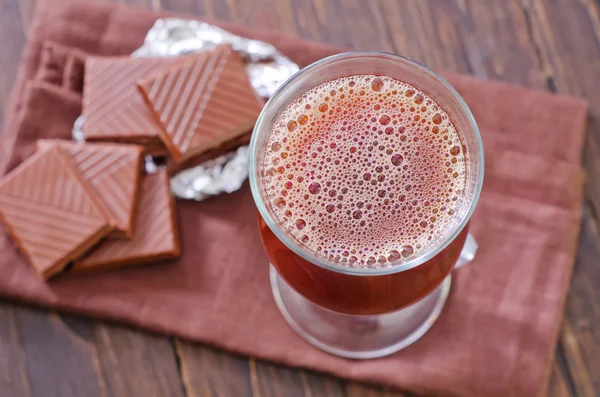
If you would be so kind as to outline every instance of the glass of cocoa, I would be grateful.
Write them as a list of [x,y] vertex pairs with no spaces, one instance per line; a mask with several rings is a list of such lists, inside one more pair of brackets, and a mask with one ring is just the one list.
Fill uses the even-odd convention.
[[305,68],[289,79],[267,103],[255,126],[250,146],[249,168],[251,189],[259,212],[259,231],[269,259],[271,284],[276,303],[289,325],[308,342],[332,354],[355,359],[380,357],[397,351],[416,341],[431,327],[441,312],[449,292],[453,269],[473,259],[478,246],[469,232],[469,222],[481,191],[484,169],[484,154],[478,127],[468,107],[454,88],[443,78],[420,64],[400,56],[379,52],[351,52],[328,57]]

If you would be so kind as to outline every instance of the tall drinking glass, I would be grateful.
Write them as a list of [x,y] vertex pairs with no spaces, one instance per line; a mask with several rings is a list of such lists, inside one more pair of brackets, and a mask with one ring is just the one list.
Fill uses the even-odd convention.
[[[373,358],[393,353],[411,344],[428,330],[440,314],[450,288],[452,270],[474,258],[477,247],[475,240],[468,233],[469,221],[478,200],[483,180],[484,159],[481,139],[477,125],[468,107],[458,93],[445,79],[414,61],[395,55],[378,52],[351,52],[328,57],[305,68],[289,79],[271,98],[257,121],[250,145],[249,173],[252,193],[259,212],[259,227],[262,240],[271,263],[270,268],[271,285],[276,302],[285,319],[298,334],[313,345],[332,354],[352,358]],[[370,257],[363,261],[345,251],[318,251],[309,246],[310,230],[300,237],[291,232],[306,226],[304,219],[285,225],[277,215],[265,183],[267,175],[277,175],[276,167],[267,169],[265,158],[269,150],[279,150],[280,142],[272,143],[271,135],[282,114],[287,114],[289,106],[297,103],[316,87],[343,78],[350,78],[346,91],[339,89],[338,96],[353,93],[352,75],[368,81],[376,92],[391,78],[406,84],[405,96],[415,95],[414,91],[423,92],[423,96],[410,98],[417,106],[409,111],[427,113],[426,105],[439,107],[460,137],[460,145],[453,147],[446,166],[458,162],[454,156],[458,153],[464,184],[453,199],[455,206],[447,214],[443,230],[438,230],[420,250],[404,245],[390,251],[388,256]],[[395,154],[375,142],[363,151],[382,150],[380,157],[390,159],[390,168],[400,170],[381,183],[389,187],[401,183],[403,153]],[[401,218],[407,203],[400,202],[404,196],[387,196],[390,189],[377,191],[383,202],[374,205],[384,211],[389,219]],[[309,185],[304,208],[315,207],[313,214],[320,211],[309,193],[317,193],[327,198],[321,186],[290,174],[281,166],[281,178],[289,177],[289,185],[300,183]],[[359,220],[367,211],[362,202],[352,202],[352,210],[347,210],[348,222],[357,222],[357,231],[372,225]],[[383,131],[388,122],[392,132],[401,129],[384,116],[374,122],[384,125],[378,132],[375,127],[371,134],[382,141],[389,142],[399,135],[385,137]],[[343,197],[330,187],[333,204],[327,206],[327,212],[346,211]],[[379,110],[394,106],[388,99],[389,93],[375,104],[366,101],[365,114],[373,106]],[[437,133],[437,124],[443,127],[441,115],[435,114],[423,134]],[[356,179],[368,189],[379,189],[374,177],[365,174]],[[339,143],[352,139],[358,142],[350,128],[340,128]],[[343,109],[329,109],[324,101],[318,108],[325,114],[346,114]],[[322,160],[338,164],[348,158],[340,149],[339,156]],[[422,221],[424,233],[434,226],[435,217]],[[299,163],[305,164],[311,153],[297,155]],[[445,143],[442,130],[431,142]],[[282,197],[274,200],[277,206],[289,206]],[[424,183],[437,176],[425,171]],[[291,131],[298,127],[296,120],[287,125]],[[330,231],[343,226],[337,223],[327,226]],[[322,222],[314,222],[312,228],[324,227]],[[298,123],[309,122],[300,115]],[[344,172],[351,172],[353,167],[350,163]],[[349,188],[357,182],[346,182]]]

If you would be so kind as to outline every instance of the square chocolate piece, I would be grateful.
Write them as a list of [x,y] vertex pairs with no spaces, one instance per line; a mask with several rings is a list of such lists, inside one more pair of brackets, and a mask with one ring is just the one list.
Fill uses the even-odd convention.
[[109,221],[115,229],[109,237],[130,239],[133,235],[135,212],[137,207],[143,148],[135,145],[102,143],[76,143],[71,141],[51,140],[41,140],[37,142],[39,148],[43,149],[55,146],[59,146],[69,154],[86,180],[91,184],[109,215]]
[[69,262],[77,258],[111,231],[109,223],[90,185],[85,181],[68,155],[58,146],[34,154],[10,173],[0,180],[0,218],[15,242],[30,262],[36,272],[47,278],[63,269]]
[[235,150],[241,146],[249,144],[251,137],[251,131],[229,140],[216,147],[207,150],[197,155],[178,163],[169,156],[166,160],[166,165],[169,175],[173,176],[184,170],[195,167],[207,161],[226,154]]
[[169,179],[166,171],[162,170],[156,173],[144,176],[142,182],[140,201],[136,218],[135,231],[131,241],[106,240],[86,256],[76,262],[70,271],[77,272],[102,270],[176,258],[180,253],[180,247],[177,226],[174,199],[170,189]]
[[141,78],[152,75],[168,66],[181,62],[185,57],[161,58],[100,57],[99,57],[87,57],[85,65],[83,104],[83,112],[84,120],[83,131],[87,140],[94,141],[114,141],[126,143],[149,144],[157,144],[161,143],[159,135],[161,128],[135,86],[135,82]]
[[193,59],[171,67],[148,78],[138,80],[138,86],[148,104],[153,110],[162,127],[161,137],[174,160],[179,163],[211,149],[218,147],[224,143],[246,133],[251,130],[263,107],[263,101],[256,93],[249,80],[243,60],[229,45],[221,45],[210,51],[200,54]]

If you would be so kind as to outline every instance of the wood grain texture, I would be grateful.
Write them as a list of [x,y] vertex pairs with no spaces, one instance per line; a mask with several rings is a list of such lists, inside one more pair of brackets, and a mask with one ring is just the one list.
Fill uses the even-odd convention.
[[357,385],[357,384],[345,382],[343,380],[325,375],[308,371],[302,371],[303,384],[306,396],[316,397],[321,396],[325,397],[348,396],[349,390]]
[[179,359],[182,381],[188,397],[208,396],[239,397],[253,396],[250,374],[250,364],[248,358],[191,343],[177,340],[174,345]]
[[590,213],[591,207],[586,205],[579,242],[579,248],[570,292],[568,297],[565,324],[560,338],[569,374],[573,382],[573,386],[579,396],[588,396],[600,395],[600,291],[598,287],[600,280],[600,268],[598,260],[600,256],[600,234],[597,228],[597,223]]
[[98,360],[94,353],[94,346],[86,342],[76,334],[70,331],[58,315],[41,313],[35,309],[20,307],[16,311],[16,319],[21,339],[18,346],[25,358],[25,365],[30,383],[33,396],[63,397],[90,396],[107,396],[106,382],[100,371]]
[[411,394],[385,388],[381,387],[367,385],[357,384],[352,384],[347,386],[347,397],[407,397],[412,396]]
[[584,212],[577,259],[566,309],[566,324],[560,337],[572,383],[578,396],[600,395],[600,299],[598,287],[600,280],[600,269],[597,264],[600,251],[600,236],[597,231],[600,223],[600,93],[596,88],[592,78],[600,72],[600,24],[598,3],[593,1],[542,0],[521,0],[523,9],[529,14],[533,41],[540,57],[541,66],[547,77],[548,89],[561,93],[585,97],[590,103],[590,118],[584,156],[584,166],[587,173]]
[[[566,310],[566,324],[561,334],[558,359],[552,367],[548,396],[600,395],[600,272],[598,264],[600,250],[600,95],[594,83],[600,73],[600,6],[596,0],[293,0],[109,0],[158,9],[167,9],[221,19],[354,49],[379,49],[411,57],[435,69],[444,69],[589,98],[592,114],[584,161],[587,172],[586,202],[576,267]],[[343,381],[329,376],[291,369],[184,342],[84,319],[50,313],[0,302],[0,391],[8,396],[176,396],[404,396],[404,393]],[[18,61],[32,17],[34,0],[0,0],[0,123],[17,69]]]
[[595,388],[592,382],[588,368],[584,360],[585,359],[582,353],[580,343],[576,338],[576,336],[568,321],[564,325],[560,338],[561,344],[568,366],[568,371],[572,380],[572,384],[577,396],[596,396]]
[[462,39],[463,21],[457,25],[456,21],[460,19],[461,11],[459,5],[452,1],[443,2],[435,0],[428,0],[416,2],[399,2],[392,0],[382,0],[380,4],[382,18],[384,22],[395,52],[401,55],[407,56],[424,63],[437,70],[443,69],[458,72],[473,73],[467,54],[465,44]]
[[151,335],[123,327],[109,325],[97,324],[94,328],[94,338],[89,340],[95,345],[101,370],[105,377],[110,396],[150,396],[181,397],[185,396],[178,369],[176,358],[171,340],[167,337],[156,335]]
[[184,397],[183,390],[172,345],[167,337],[152,335],[118,326],[106,324],[68,315],[59,315],[8,303],[0,303],[0,388],[2,396],[41,396],[48,397],[111,396],[128,397],[133,396]]
[[265,397],[275,397],[279,396],[302,397],[306,395],[305,385],[302,378],[302,372],[282,366],[259,361],[251,360],[251,367],[252,375],[255,380],[253,382],[253,389],[258,396]]
[[555,361],[552,368],[552,372],[550,377],[550,381],[548,387],[548,397],[567,397],[572,395],[572,391],[569,389],[568,382],[565,378],[566,376],[560,364],[556,361]]
[[21,338],[18,325],[15,316],[15,309],[13,305],[2,303],[0,307],[0,390],[9,395],[28,397],[33,396],[26,365],[26,356],[24,351],[20,348],[21,344]]

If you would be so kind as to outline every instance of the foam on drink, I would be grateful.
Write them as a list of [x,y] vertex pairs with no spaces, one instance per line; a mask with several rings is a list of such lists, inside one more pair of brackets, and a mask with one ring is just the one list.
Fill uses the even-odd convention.
[[289,105],[276,121],[269,136],[262,162],[262,176],[267,204],[279,224],[308,250],[317,255],[326,257],[346,266],[361,267],[376,267],[389,266],[419,254],[428,248],[448,227],[457,211],[465,186],[465,156],[463,144],[447,113],[427,95],[410,85],[389,77],[366,75],[355,75],[330,81],[311,90]]

